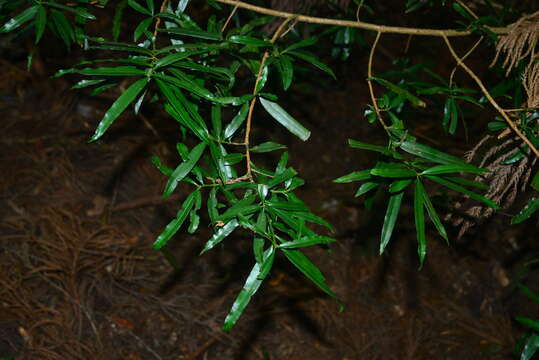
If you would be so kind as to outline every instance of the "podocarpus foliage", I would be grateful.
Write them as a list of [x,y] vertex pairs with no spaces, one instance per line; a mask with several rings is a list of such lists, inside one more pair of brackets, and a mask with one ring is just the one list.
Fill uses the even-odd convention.
[[[57,72],[56,76],[75,74],[83,76],[72,88],[91,88],[94,95],[123,84],[129,84],[104,115],[90,141],[99,140],[124,111],[137,112],[149,102],[157,102],[178,123],[177,164],[169,168],[156,156],[152,162],[168,179],[162,196],[168,197],[180,186],[190,192],[178,205],[178,212],[153,243],[153,248],[167,253],[166,246],[183,227],[193,234],[200,225],[200,211],[207,211],[213,233],[200,252],[210,251],[241,227],[252,233],[253,266],[224,323],[224,329],[232,328],[271,270],[275,257],[282,255],[318,287],[338,301],[318,268],[301,252],[304,247],[330,244],[336,240],[313,230],[309,224],[318,224],[333,232],[331,224],[310,211],[294,191],[305,183],[288,163],[287,146],[272,141],[270,131],[265,142],[252,144],[251,128],[256,119],[255,107],[265,110],[275,121],[273,126],[282,126],[305,142],[309,139],[311,132],[282,107],[274,85],[289,91],[298,71],[319,71],[336,79],[334,72],[315,55],[317,42],[323,41],[331,56],[346,61],[353,47],[365,45],[372,38],[366,80],[373,101],[365,106],[365,119],[373,126],[380,126],[386,135],[386,143],[374,145],[363,139],[349,139],[350,147],[374,153],[377,159],[372,168],[361,169],[333,180],[338,183],[361,182],[356,193],[370,207],[376,191],[388,194],[380,242],[380,254],[390,241],[403,201],[412,203],[420,265],[427,255],[427,218],[439,236],[449,242],[443,219],[425,184],[432,182],[461,194],[468,205],[456,204],[469,216],[452,215],[452,221],[464,232],[473,225],[473,219],[490,216],[496,210],[511,205],[517,196],[530,185],[539,191],[539,174],[536,169],[539,144],[539,68],[535,48],[539,34],[539,13],[523,16],[525,9],[491,1],[407,0],[403,12],[438,6],[456,19],[454,29],[403,28],[383,24],[383,14],[377,14],[369,0],[338,1],[272,2],[276,9],[261,7],[262,1],[207,0],[210,11],[203,24],[190,17],[190,0],[49,0],[0,0],[1,33],[15,33],[14,41],[31,37],[38,46],[44,37],[58,37],[67,47],[80,46],[86,50],[87,60]],[[464,113],[469,106],[493,107],[499,115],[488,124],[488,134],[463,158],[451,154],[451,149],[437,149],[417,139],[407,119],[421,115],[424,108],[439,112],[440,125],[448,135],[456,135],[458,127],[466,127]],[[436,74],[428,63],[412,63],[405,59],[396,60],[394,71],[375,73],[377,44],[385,34],[400,34],[416,41],[433,36],[443,41],[456,63],[449,79]],[[466,64],[466,59],[482,41],[491,45],[494,62],[503,66],[491,68],[502,75],[499,84],[488,87]],[[112,27],[99,34],[87,34],[86,24],[96,19],[97,8],[105,8],[113,18]],[[320,18],[299,14],[326,4],[338,13],[339,19]],[[478,43],[460,56],[451,44],[455,37],[473,37]],[[533,198],[512,220],[512,224],[527,220],[539,207],[539,199]],[[281,151],[280,160],[268,169],[258,164],[265,152]],[[453,78],[458,69],[471,77],[477,87],[463,89]],[[526,356],[531,357],[539,345],[539,336],[533,333],[526,345]],[[122,19],[128,13],[138,21],[122,27]],[[539,330],[539,324],[527,318],[526,325]],[[95,55],[102,53],[115,54],[104,59]],[[245,83],[249,83],[252,90],[245,92]]]

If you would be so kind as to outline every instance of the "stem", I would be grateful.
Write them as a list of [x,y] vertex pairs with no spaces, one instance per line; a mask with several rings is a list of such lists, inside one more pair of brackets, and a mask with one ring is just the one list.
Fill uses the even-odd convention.
[[[450,29],[439,29],[417,28],[390,26],[380,25],[359,21],[340,20],[328,18],[315,17],[292,13],[274,10],[267,8],[258,6],[235,0],[214,0],[217,2],[231,5],[250,10],[258,13],[285,18],[296,18],[298,22],[301,22],[359,28],[383,33],[406,34],[425,36],[450,37],[467,36],[473,33],[470,31],[461,31]],[[488,29],[497,34],[504,34],[508,32],[507,27],[488,27]]]
[[[252,182],[252,174],[250,152],[250,136],[252,120],[253,112],[255,104],[257,99],[256,94],[256,90],[264,69],[265,63],[269,57],[270,54],[268,50],[266,50],[262,58],[257,76],[253,90],[253,95],[255,95],[251,101],[249,108],[248,115],[246,121],[246,129],[244,141],[245,148],[246,164],[246,173],[245,177]],[[275,32],[271,40],[272,45],[279,37],[286,25],[293,18],[286,18],[280,25]]]
[[524,134],[520,131],[515,123],[511,120],[507,114],[494,99],[490,94],[482,82],[479,78],[462,60],[456,53],[451,44],[446,36],[442,36],[449,50],[454,58],[457,62],[469,75],[477,84],[480,88],[485,96],[491,104],[500,114],[505,120],[518,137],[520,137],[529,147],[536,156],[539,157],[539,152],[537,149]]
[[374,108],[378,119],[381,124],[389,135],[388,127],[385,122],[381,115],[380,110],[377,103],[373,87],[371,77],[372,79],[372,66],[375,50],[381,36],[381,32],[377,32],[377,35],[371,48],[368,64],[368,79],[367,81],[372,102]]
[[[161,18],[159,16],[156,21],[156,22],[153,35],[154,35],[154,39],[157,35],[159,26],[160,26],[161,22]],[[165,10],[169,2],[169,0],[164,0],[160,9],[160,13],[163,13]]]

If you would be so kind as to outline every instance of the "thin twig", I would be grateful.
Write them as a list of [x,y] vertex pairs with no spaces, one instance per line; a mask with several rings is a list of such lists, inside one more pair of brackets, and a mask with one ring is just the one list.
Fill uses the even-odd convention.
[[223,33],[234,15],[236,12],[238,8],[238,6],[235,6],[228,17],[221,29],[221,33]]
[[[439,29],[417,28],[389,26],[374,24],[360,21],[340,20],[328,18],[315,17],[269,9],[264,7],[258,6],[235,0],[214,0],[217,2],[232,5],[259,13],[284,18],[296,18],[298,22],[301,22],[359,28],[383,33],[406,34],[425,36],[450,37],[467,36],[472,34],[472,31],[461,31],[450,29]],[[498,34],[504,34],[508,32],[507,27],[488,27],[489,30]]]
[[[159,26],[160,26],[161,22],[161,17],[158,17],[156,21],[156,22],[153,35],[154,35],[154,39],[157,35]],[[165,11],[166,7],[168,6],[169,0],[164,0],[160,9],[160,13],[166,12]]]
[[462,60],[456,53],[450,42],[447,36],[442,36],[449,50],[454,58],[457,62],[469,75],[475,81],[491,104],[500,114],[505,120],[518,137],[520,137],[529,147],[538,158],[539,156],[539,152],[537,149],[523,133],[519,130],[517,126],[509,117],[506,113],[494,99],[490,94],[482,82],[479,78]]
[[378,32],[373,44],[371,47],[368,64],[368,77],[367,81],[372,102],[374,108],[378,119],[382,126],[387,131],[388,128],[386,124],[381,115],[374,92],[371,77],[372,79],[372,66],[375,50],[381,36],[381,32]]
[[[246,121],[246,128],[244,142],[245,146],[246,168],[246,173],[245,177],[251,181],[252,181],[252,173],[250,157],[250,135],[253,112],[257,97],[256,96],[257,89],[258,85],[263,73],[265,64],[270,55],[269,51],[265,51],[262,59],[260,65],[253,90],[253,95],[255,95],[251,101],[249,108],[248,115]],[[293,17],[285,19],[280,25],[275,32],[271,40],[272,45],[277,40],[289,21],[293,19]]]

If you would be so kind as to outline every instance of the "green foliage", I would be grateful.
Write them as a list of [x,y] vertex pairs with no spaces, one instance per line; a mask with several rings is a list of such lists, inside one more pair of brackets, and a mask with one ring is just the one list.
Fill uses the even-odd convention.
[[[252,122],[257,120],[253,109],[264,110],[282,127],[305,142],[312,133],[282,107],[277,94],[292,89],[299,73],[319,71],[328,78],[338,79],[335,72],[315,55],[318,42],[330,37],[330,55],[341,60],[348,59],[354,46],[365,44],[358,28],[331,26],[304,38],[297,32],[287,37],[270,39],[264,30],[271,17],[252,14],[246,19],[236,17],[229,23],[223,6],[213,1],[208,2],[215,10],[203,25],[187,15],[189,0],[160,1],[148,0],[93,1],[83,0],[68,2],[33,0],[0,1],[0,34],[13,33],[22,36],[31,33],[36,44],[48,36],[55,36],[69,49],[74,45],[83,47],[89,54],[86,60],[68,69],[58,70],[56,77],[76,74],[83,77],[72,88],[91,88],[93,96],[120,85],[128,84],[104,115],[90,140],[97,141],[132,107],[136,113],[154,98],[177,123],[183,136],[177,143],[178,160],[168,168],[157,156],[151,160],[168,179],[163,194],[166,198],[179,188],[186,194],[176,215],[155,240],[153,248],[162,252],[177,267],[166,247],[183,228],[194,234],[200,225],[201,211],[206,210],[214,233],[200,250],[202,254],[223,243],[240,228],[252,233],[253,266],[224,323],[225,331],[233,327],[270,272],[276,256],[282,256],[325,293],[337,299],[321,272],[302,251],[309,246],[326,246],[336,240],[328,235],[334,231],[330,223],[314,214],[294,192],[305,183],[288,164],[288,152],[283,152],[271,171],[257,164],[266,153],[285,150],[287,146],[273,142],[270,136],[260,144],[252,144],[249,135]],[[407,200],[412,205],[417,236],[417,249],[420,265],[425,261],[429,236],[426,217],[430,220],[439,236],[449,242],[446,229],[432,201],[431,183],[473,199],[495,210],[501,206],[480,193],[487,186],[465,178],[464,174],[483,175],[489,170],[471,165],[446,149],[439,150],[420,142],[412,135],[413,126],[409,120],[409,105],[414,114],[424,108],[437,107],[442,128],[450,135],[456,134],[460,124],[465,125],[463,105],[470,104],[482,107],[486,100],[478,97],[478,91],[459,86],[435,73],[429,63],[411,64],[409,59],[398,59],[393,63],[397,69],[368,78],[386,91],[364,112],[370,124],[380,120],[387,135],[386,144],[376,145],[350,139],[349,147],[375,153],[376,161],[371,168],[358,170],[335,179],[336,183],[361,182],[354,197],[365,196],[367,205],[375,190],[385,193],[387,204],[380,240],[380,254],[386,249],[397,226],[401,207]],[[113,15],[111,32],[94,35],[86,33],[85,24],[94,19],[95,6],[108,7]],[[493,22],[493,16],[476,19],[457,3],[452,5],[467,29],[495,37],[487,26]],[[519,127],[535,146],[539,146],[537,111],[530,109],[520,114]],[[509,78],[490,90],[494,97],[512,97],[519,107],[522,99],[510,92],[520,85]],[[539,208],[539,201],[534,198],[511,222],[518,223],[530,218]],[[534,332],[527,340],[522,359],[529,359],[539,346],[539,336]],[[445,5],[445,1],[425,1],[407,0],[404,11],[413,12],[427,5]],[[530,155],[530,149],[524,144],[506,163],[517,163]],[[136,19],[126,34],[122,32],[122,21],[128,13]],[[489,123],[490,131],[504,131],[508,125],[502,120]],[[539,329],[533,320],[521,318],[521,322],[533,330]],[[531,185],[539,191],[539,176],[536,172]],[[319,233],[311,228],[314,223],[327,230]],[[364,1],[354,0],[357,4],[373,11]],[[106,54],[112,57],[100,58],[92,54]],[[246,83],[253,91],[245,91]]]

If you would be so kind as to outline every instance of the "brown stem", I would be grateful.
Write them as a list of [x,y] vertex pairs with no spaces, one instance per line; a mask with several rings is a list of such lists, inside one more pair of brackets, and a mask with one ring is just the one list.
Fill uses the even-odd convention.
[[490,94],[482,82],[479,78],[462,60],[456,53],[450,42],[447,36],[442,36],[449,50],[454,58],[457,62],[469,75],[477,84],[480,88],[485,96],[491,104],[500,114],[505,120],[518,137],[520,137],[528,146],[537,157],[539,157],[539,152],[537,149],[524,134],[520,131],[515,123],[511,120],[507,114],[494,99]]
[[[251,101],[248,114],[246,121],[246,129],[244,141],[245,146],[246,166],[246,173],[245,177],[251,181],[252,181],[252,173],[250,155],[250,134],[254,107],[256,103],[256,90],[263,73],[265,63],[269,57],[270,54],[269,51],[265,51],[262,59],[260,65],[253,90],[253,95],[255,95]],[[286,18],[277,29],[274,34],[271,40],[271,43],[275,43],[284,29],[288,22],[294,18]]]
[[[161,19],[159,16],[156,21],[156,22],[153,35],[156,37],[158,32],[158,29],[161,23]],[[163,13],[165,10],[168,4],[169,0],[164,0],[160,9],[160,13]]]
[[[450,37],[465,36],[472,34],[472,31],[461,31],[450,29],[436,29],[389,26],[375,24],[359,21],[340,20],[334,19],[309,16],[286,12],[274,10],[250,4],[236,0],[214,0],[220,3],[228,4],[263,14],[270,15],[277,17],[288,18],[296,18],[298,22],[302,22],[358,28],[384,33],[405,34],[424,36]],[[508,32],[507,27],[489,27],[488,29],[497,34],[504,34]]]
[[371,77],[372,79],[372,66],[375,50],[381,36],[381,32],[378,32],[371,49],[369,57],[368,66],[368,79],[367,81],[372,102],[374,108],[378,119],[382,126],[387,131],[388,128],[384,120],[381,115],[374,92]]

